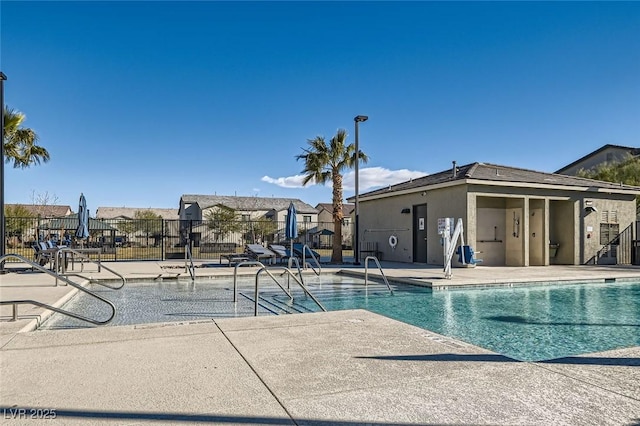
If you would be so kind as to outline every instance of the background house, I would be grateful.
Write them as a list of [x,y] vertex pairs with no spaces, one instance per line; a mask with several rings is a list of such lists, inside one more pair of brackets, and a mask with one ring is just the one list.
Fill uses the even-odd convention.
[[172,208],[144,208],[122,207],[98,207],[96,211],[96,219],[132,219],[136,218],[136,212],[149,212],[162,218],[168,220],[178,220],[179,218],[178,209]]
[[[253,197],[202,195],[191,195],[187,194],[181,196],[180,201],[179,216],[182,228],[181,233],[190,235],[192,240],[197,241],[204,239],[217,241],[222,240],[234,241],[237,245],[244,241],[256,240],[279,242],[285,240],[284,226],[289,205],[292,201],[296,208],[299,234],[299,241],[306,243],[311,243],[311,236],[308,231],[317,225],[318,219],[318,210],[298,199],[266,197]],[[208,219],[221,207],[234,210],[236,218],[246,223],[247,227],[242,229],[234,228],[228,233],[223,226],[213,227]]]
[[[323,248],[331,248],[334,233],[333,210],[333,203],[318,203],[315,207],[318,212],[318,223],[317,227],[311,231],[313,238],[313,243],[314,247]],[[354,218],[353,217],[355,206],[354,204],[344,203],[343,208],[342,237],[342,243],[343,247],[352,247],[353,243],[353,235],[352,226]]]
[[[563,175],[546,173],[492,164],[474,163],[458,167],[454,164],[451,169],[360,195],[360,242],[375,242],[386,260],[443,265],[444,256],[441,237],[438,233],[438,220],[442,218],[461,218],[463,222],[465,243],[473,247],[487,266],[525,266],[559,264],[575,265],[593,261],[600,263],[628,263],[631,251],[629,246],[607,244],[619,234],[628,233],[634,236],[635,198],[640,192],[640,187],[610,183]],[[392,235],[397,239],[397,246],[393,249],[388,242]]]
[[581,169],[588,170],[593,170],[603,163],[617,163],[629,158],[629,156],[640,156],[640,148],[636,148],[607,144],[600,148],[563,167],[554,173],[575,176]]
[[160,245],[163,237],[172,234],[178,235],[170,230],[178,228],[178,209],[162,208],[109,207],[97,207],[95,218],[106,223],[119,231],[115,234],[105,237],[104,242],[108,245],[113,246],[156,247]]
[[5,209],[11,211],[18,207],[24,208],[27,211],[34,217],[49,218],[69,216],[74,213],[69,205],[51,205],[29,204],[5,204]]

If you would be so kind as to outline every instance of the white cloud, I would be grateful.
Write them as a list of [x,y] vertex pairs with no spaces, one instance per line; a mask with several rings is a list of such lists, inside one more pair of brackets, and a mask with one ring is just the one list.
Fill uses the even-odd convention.
[[[304,179],[304,175],[296,175],[294,176],[286,177],[272,178],[268,176],[263,176],[261,179],[262,181],[279,186],[285,188],[302,188],[304,187],[303,183],[302,183]],[[312,185],[314,182],[309,182],[307,186]]]
[[[396,184],[427,175],[427,173],[418,171],[411,171],[406,169],[396,170],[391,170],[380,167],[369,167],[359,169],[359,192],[365,191],[376,188]],[[296,175],[289,177],[272,178],[268,176],[264,176],[261,180],[284,188],[303,188],[302,182],[305,175]],[[344,176],[343,183],[343,189],[348,191],[355,190],[355,171],[350,171]],[[311,181],[307,186],[312,185]],[[330,181],[327,186],[331,186]]]
[[[380,167],[371,167],[367,168],[363,168],[359,170],[359,192],[367,191],[375,188],[388,186],[425,176],[428,173],[417,171],[411,171],[406,169],[392,170]],[[345,190],[355,190],[355,171],[349,171],[344,177],[343,186]]]

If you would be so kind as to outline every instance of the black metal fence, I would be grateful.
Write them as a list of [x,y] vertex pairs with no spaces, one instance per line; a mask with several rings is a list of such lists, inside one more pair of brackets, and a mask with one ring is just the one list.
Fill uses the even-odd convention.
[[[151,260],[182,259],[185,255],[185,245],[190,242],[194,259],[219,259],[220,254],[244,252],[245,244],[260,243],[266,245],[276,243],[290,244],[285,237],[285,223],[266,220],[210,221],[150,219],[90,219],[89,228],[89,238],[83,241],[77,241],[73,238],[77,224],[77,218],[56,218],[52,219],[32,218],[6,217],[6,253],[16,253],[28,258],[33,258],[34,252],[33,246],[36,242],[50,240],[75,247],[101,248],[101,259],[114,261],[127,260]],[[334,222],[298,222],[298,242],[307,244],[323,256],[330,256],[334,234]],[[348,256],[352,246],[353,229],[350,225],[342,225],[343,256]]]

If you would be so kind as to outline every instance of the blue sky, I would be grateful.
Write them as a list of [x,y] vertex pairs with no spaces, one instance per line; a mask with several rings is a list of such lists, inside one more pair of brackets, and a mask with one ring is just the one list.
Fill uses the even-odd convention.
[[[310,138],[321,135],[329,139],[339,127],[347,129],[353,142],[355,115],[370,116],[359,128],[360,147],[371,159],[360,168],[360,192],[450,168],[453,160],[463,164],[479,161],[551,172],[606,144],[640,147],[640,3],[634,2],[131,2],[1,2],[1,34],[0,67],[6,76],[5,104],[26,114],[25,126],[34,129],[51,155],[51,162],[20,171],[5,165],[5,203],[32,203],[44,198],[77,208],[79,193],[85,193],[92,216],[98,206],[178,207],[181,194],[208,194],[299,198],[308,203],[331,202],[331,187],[300,187],[303,163],[295,159]],[[353,173],[345,176],[345,198],[353,195]]]

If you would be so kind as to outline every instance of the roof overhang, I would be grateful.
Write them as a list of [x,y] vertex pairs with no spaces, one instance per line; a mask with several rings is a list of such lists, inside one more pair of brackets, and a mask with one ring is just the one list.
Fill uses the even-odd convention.
[[[633,187],[607,188],[588,186],[579,186],[522,182],[504,181],[496,181],[476,179],[463,179],[459,180],[401,190],[375,194],[358,196],[360,201],[369,201],[397,196],[408,195],[428,191],[463,185],[476,185],[500,187],[509,187],[552,190],[561,190],[577,192],[587,192],[609,194],[640,195],[640,187]],[[346,200],[352,200],[356,197],[350,197]]]

